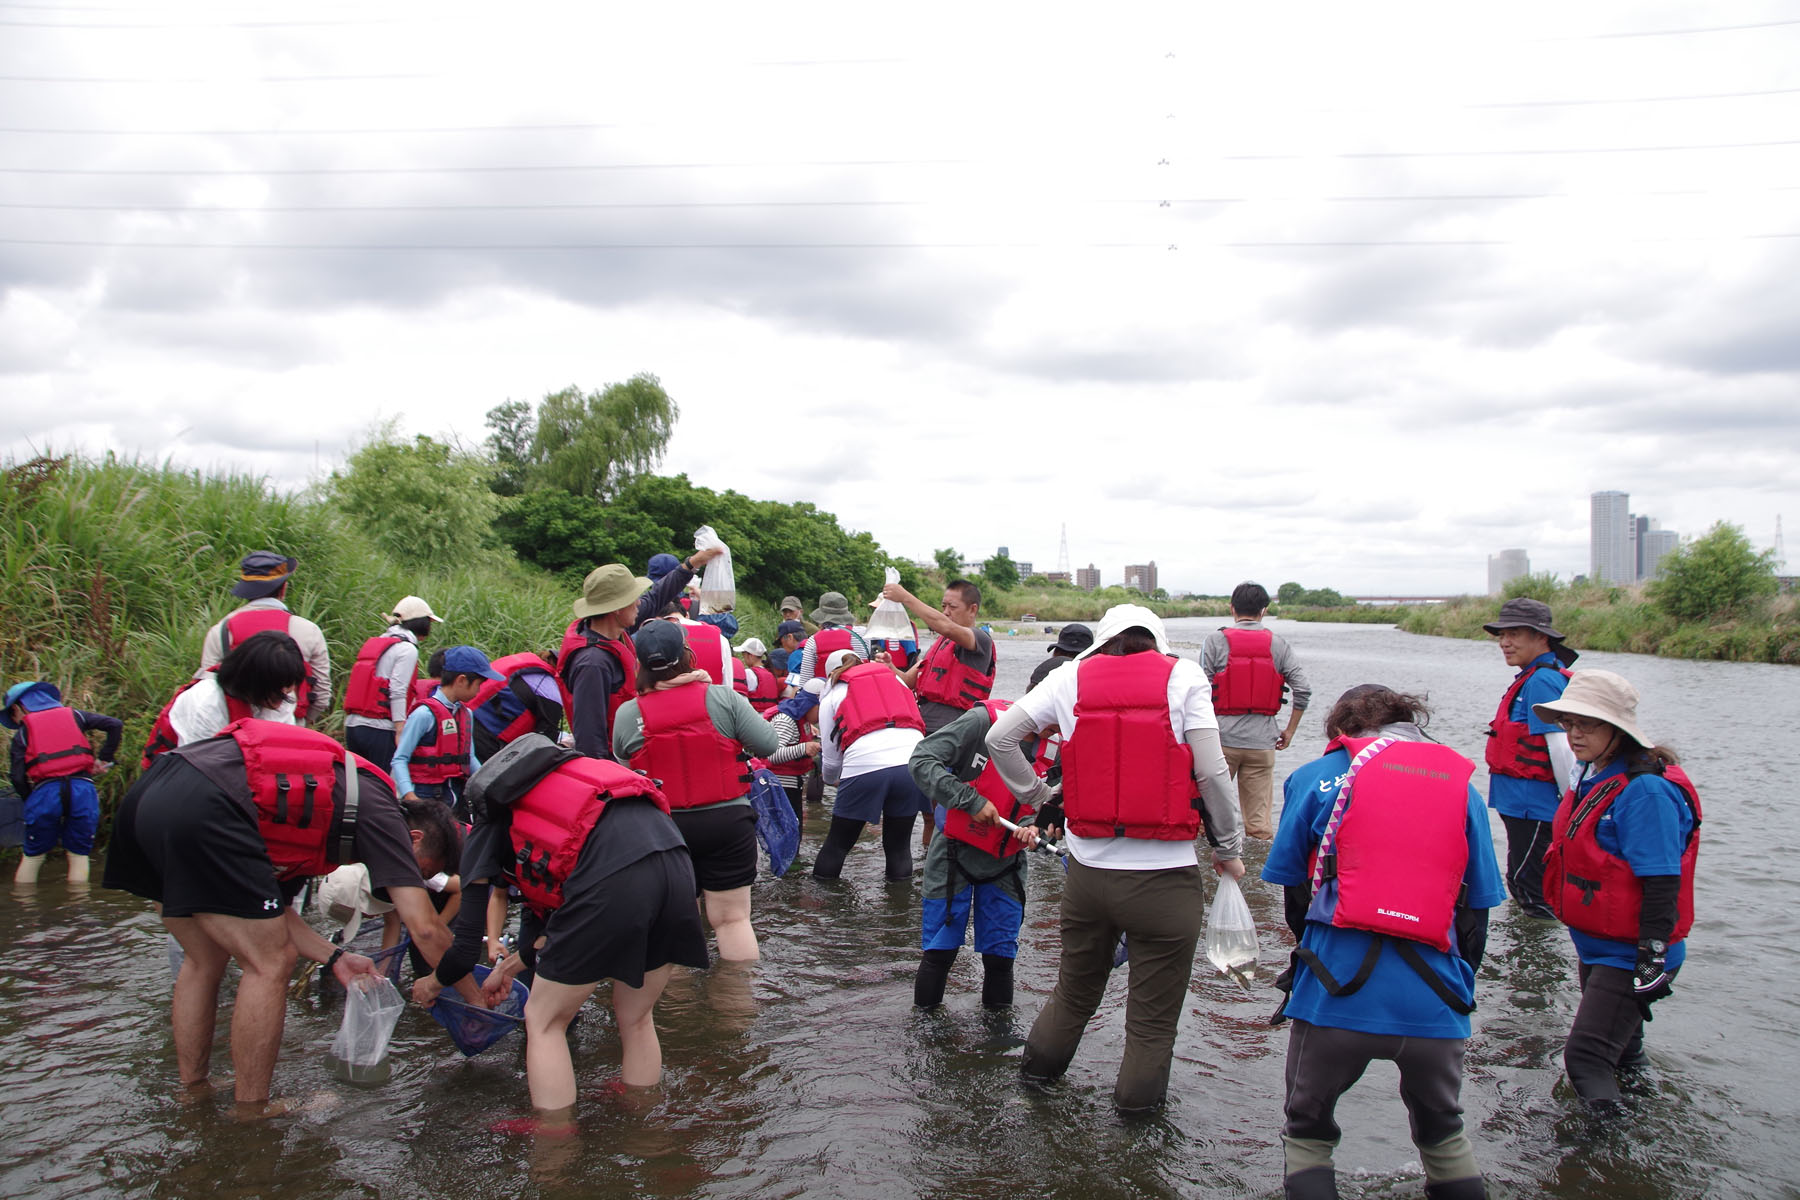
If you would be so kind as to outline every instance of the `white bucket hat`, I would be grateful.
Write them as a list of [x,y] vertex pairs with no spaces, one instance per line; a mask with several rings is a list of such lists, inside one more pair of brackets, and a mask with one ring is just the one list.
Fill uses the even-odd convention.
[[1110,608],[1102,617],[1092,645],[1078,655],[1077,659],[1084,659],[1099,651],[1111,638],[1129,629],[1140,627],[1153,636],[1158,651],[1166,655],[1170,652],[1161,618],[1144,606],[1133,604],[1123,604]]
[[1642,746],[1648,748],[1656,744],[1642,732],[1637,723],[1638,692],[1623,676],[1599,668],[1573,671],[1561,697],[1556,701],[1533,705],[1533,712],[1542,721],[1554,722],[1559,714],[1589,717],[1610,723]]

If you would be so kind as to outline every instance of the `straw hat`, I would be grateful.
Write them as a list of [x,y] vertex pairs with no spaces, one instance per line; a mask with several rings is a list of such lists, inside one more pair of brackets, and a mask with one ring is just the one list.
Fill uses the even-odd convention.
[[640,598],[653,585],[649,579],[632,575],[628,568],[621,564],[607,564],[589,573],[584,581],[582,595],[572,606],[573,615],[578,620],[614,612]]
[[1561,697],[1555,701],[1533,705],[1533,712],[1541,721],[1554,722],[1559,715],[1573,715],[1599,719],[1615,726],[1641,746],[1648,748],[1657,744],[1642,732],[1637,723],[1638,692],[1623,677],[1613,672],[1595,669],[1573,671]]

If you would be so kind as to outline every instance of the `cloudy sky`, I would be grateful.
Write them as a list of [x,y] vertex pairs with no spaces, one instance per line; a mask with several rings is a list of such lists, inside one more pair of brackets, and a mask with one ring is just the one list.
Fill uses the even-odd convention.
[[605,5],[119,1],[0,5],[0,453],[104,449],[261,472],[285,488],[330,468],[379,420],[477,443],[494,404],[655,373],[682,408],[664,469],[757,497],[811,500],[908,557],[943,546],[1055,565],[1063,525],[1074,566],[1158,561],[1164,586],[1221,592],[1243,578],[1409,595],[1484,589],[1487,554],[1523,545],[1537,570],[1586,572],[1588,492],[1610,487],[1684,534],[1730,519],[1767,546],[1779,512],[1800,518],[1800,6],[1755,0],[1704,3],[935,5]]

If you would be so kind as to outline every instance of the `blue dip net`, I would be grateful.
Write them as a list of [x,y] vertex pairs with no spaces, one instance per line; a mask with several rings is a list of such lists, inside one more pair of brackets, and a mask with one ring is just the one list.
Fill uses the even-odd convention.
[[[479,1054],[522,1025],[524,1008],[529,992],[523,983],[513,980],[511,997],[496,1008],[488,1009],[466,1003],[449,990],[442,992],[430,1011],[431,1016],[448,1031],[455,1045],[467,1057]],[[490,967],[478,964],[472,969],[477,983],[485,983],[490,971]]]

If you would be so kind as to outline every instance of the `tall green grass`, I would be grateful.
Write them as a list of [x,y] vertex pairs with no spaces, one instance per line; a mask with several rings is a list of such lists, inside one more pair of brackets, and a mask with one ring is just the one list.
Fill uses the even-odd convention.
[[[1689,659],[1800,664],[1800,616],[1793,596],[1779,596],[1758,603],[1745,613],[1703,622],[1680,622],[1642,595],[1642,590],[1595,585],[1558,586],[1547,595],[1541,583],[1533,586],[1531,594],[1551,605],[1557,627],[1577,649],[1650,654]],[[1407,632],[1487,640],[1484,624],[1496,618],[1502,600],[1494,597],[1465,597],[1445,604],[1407,609],[1398,626]]]
[[504,555],[474,550],[466,557],[421,568],[402,567],[377,550],[374,539],[319,501],[276,493],[260,478],[239,474],[216,476],[108,456],[100,461],[11,467],[0,473],[0,680],[50,679],[72,705],[120,717],[127,726],[118,769],[101,780],[109,808],[136,776],[136,761],[154,717],[173,690],[196,669],[206,628],[239,604],[229,593],[243,554],[263,547],[296,556],[301,561],[287,596],[290,608],[320,625],[331,648],[334,694],[339,697],[359,645],[385,627],[381,616],[406,594],[422,595],[445,620],[426,647],[469,643],[494,654],[554,649],[570,616],[573,589]]

